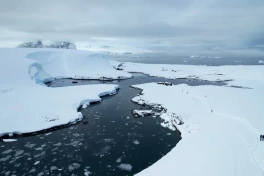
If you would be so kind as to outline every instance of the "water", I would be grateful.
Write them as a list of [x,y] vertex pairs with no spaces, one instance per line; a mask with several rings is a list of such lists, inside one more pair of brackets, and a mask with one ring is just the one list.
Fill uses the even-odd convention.
[[[81,110],[85,118],[82,122],[72,126],[41,134],[25,137],[20,137],[17,142],[7,143],[0,143],[0,175],[7,173],[19,175],[36,175],[41,174],[48,175],[83,175],[91,172],[91,175],[113,175],[118,176],[129,175],[133,175],[148,167],[165,155],[180,141],[181,137],[178,133],[165,128],[160,125],[161,119],[149,116],[141,118],[134,118],[131,112],[135,109],[146,109],[149,107],[142,107],[131,102],[131,99],[141,92],[140,90],[131,88],[130,85],[152,82],[169,81],[163,78],[150,77],[139,74],[133,74],[134,78],[122,81],[106,82],[120,85],[120,89],[117,95],[104,98],[102,102],[98,104],[94,104],[85,109]],[[72,79],[62,79],[49,84],[53,87],[85,85],[102,83],[98,81],[77,80],[77,83],[72,83]],[[193,86],[204,85],[208,84],[213,85],[223,85],[224,83],[205,82],[191,79],[180,79],[178,80],[169,80],[174,84],[180,84],[184,83]],[[132,165],[132,171],[124,170],[117,167],[122,163]]]
[[194,58],[190,58],[190,56],[175,56],[163,55],[161,56],[157,55],[153,55],[147,56],[149,55],[143,55],[139,57],[135,56],[122,56],[110,55],[109,58],[113,60],[116,60],[122,62],[133,62],[138,63],[159,64],[170,64],[191,65],[206,65],[211,66],[232,65],[264,65],[257,63],[261,60],[264,60],[263,57],[249,57],[239,56],[241,57],[235,56],[234,57],[228,56],[224,56],[220,58],[212,58],[204,57]]

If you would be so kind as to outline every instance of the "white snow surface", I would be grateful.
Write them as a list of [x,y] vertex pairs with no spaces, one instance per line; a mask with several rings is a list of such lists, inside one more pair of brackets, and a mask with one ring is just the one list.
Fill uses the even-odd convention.
[[[262,65],[252,66],[213,66],[207,66],[185,65],[179,65],[157,64],[151,64],[133,63],[127,62],[122,64],[119,68],[121,68],[125,71],[130,72],[138,72],[146,74],[150,76],[164,77],[169,79],[186,78],[194,78],[204,80],[213,81],[237,80],[248,80],[253,81],[262,80],[264,77],[264,71],[263,73],[264,68]],[[111,66],[117,67],[122,63],[115,61],[111,61]],[[242,81],[240,86],[245,86],[247,85],[242,85]],[[231,81],[230,84],[234,83]]]
[[102,77],[109,77],[115,79],[119,77],[130,77],[128,73],[115,70],[108,64],[108,60],[102,55],[85,51],[70,50],[42,49],[33,49],[18,48],[14,49],[0,49],[0,122],[0,136],[8,133],[11,137],[14,132],[16,134],[33,132],[75,122],[82,119],[81,113],[77,112],[77,108],[82,105],[88,105],[92,101],[100,101],[100,96],[107,94],[115,94],[118,85],[103,84],[97,85],[77,86],[57,88],[49,88],[44,85],[43,81],[64,77],[77,78],[91,78],[96,79]]
[[[186,176],[191,176],[195,175],[200,176],[250,176],[264,176],[264,142],[260,142],[260,135],[264,133],[263,127],[264,121],[264,112],[263,108],[264,100],[264,81],[263,76],[264,70],[254,66],[236,66],[231,68],[225,67],[219,67],[218,70],[223,69],[229,78],[235,79],[234,84],[242,84],[253,89],[245,89],[220,86],[212,86],[208,85],[200,86],[189,86],[184,84],[169,86],[165,86],[154,83],[142,84],[133,86],[144,90],[140,96],[139,100],[143,99],[146,104],[151,104],[155,103],[160,104],[168,110],[160,116],[164,121],[163,126],[174,130],[173,126],[175,126],[182,132],[182,139],[173,150],[150,167],[137,174],[137,176],[147,176],[145,175],[158,176],[162,175],[171,176],[177,175]],[[174,113],[183,120],[184,125],[178,125],[173,121],[176,116],[172,116]],[[227,74],[227,70],[233,70],[232,74]],[[201,67],[202,70],[206,71],[205,67]],[[194,67],[190,66],[190,72]]]

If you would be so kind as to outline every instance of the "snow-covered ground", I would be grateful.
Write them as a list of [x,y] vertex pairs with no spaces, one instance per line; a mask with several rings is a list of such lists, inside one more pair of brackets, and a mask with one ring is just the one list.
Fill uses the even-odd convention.
[[0,135],[18,133],[25,133],[37,131],[65,124],[72,123],[82,119],[81,113],[77,112],[77,108],[82,105],[86,106],[92,101],[100,101],[100,96],[107,94],[112,94],[116,93],[117,85],[104,84],[96,85],[79,86],[58,88],[50,88],[45,86],[43,82],[62,77],[75,78],[85,78],[98,79],[103,77],[107,77],[113,79],[129,77],[132,76],[125,72],[114,70],[109,64],[104,55],[85,51],[69,50],[43,49],[0,49],[0,122]]
[[[237,80],[236,83],[241,80],[256,81],[264,79],[264,74],[263,70],[264,68],[262,65],[256,66],[207,66],[185,65],[179,65],[157,64],[149,64],[133,63],[125,62],[127,63],[122,63],[115,61],[110,61],[111,65],[115,67],[123,70],[129,72],[138,72],[146,74],[150,76],[164,77],[169,79],[186,78],[194,78],[204,80],[213,81]],[[240,86],[245,86],[242,81]],[[252,88],[252,85],[248,86]],[[234,83],[231,81],[230,84]]]
[[[264,100],[264,66],[224,66],[218,67],[196,66],[166,65],[137,64],[131,63],[126,63],[121,66],[125,71],[136,72],[142,72],[154,76],[159,76],[169,78],[198,77],[202,79],[213,81],[231,79],[227,84],[242,86],[252,88],[250,89],[244,89],[225,86],[189,86],[184,84],[180,85],[166,86],[161,84],[153,83],[132,86],[143,90],[142,94],[135,97],[132,101],[138,101],[142,104],[160,104],[168,110],[160,116],[164,121],[162,125],[173,130],[177,127],[182,132],[182,139],[172,151],[150,167],[137,174],[139,176],[149,175],[156,176],[164,175],[168,176],[172,175],[191,176],[195,175],[200,176],[221,176],[225,175],[232,176],[264,176],[264,142],[260,142],[260,135],[264,133],[263,127],[264,121],[264,112],[263,108]],[[178,125],[179,120],[185,124]],[[121,63],[111,63],[117,65]]]

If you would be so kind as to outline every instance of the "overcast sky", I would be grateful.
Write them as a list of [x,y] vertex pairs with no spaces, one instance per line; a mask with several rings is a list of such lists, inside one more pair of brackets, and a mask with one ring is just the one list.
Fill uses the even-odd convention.
[[95,40],[106,41],[110,40],[115,42],[126,43],[150,49],[186,48],[205,48],[209,49],[226,48],[251,48],[263,51],[264,45],[264,0],[143,0],[46,0],[42,1],[30,0],[0,0],[0,46],[14,46],[23,41],[29,41],[38,39],[54,41],[63,40],[68,40],[76,43],[81,42],[85,42],[89,43]]

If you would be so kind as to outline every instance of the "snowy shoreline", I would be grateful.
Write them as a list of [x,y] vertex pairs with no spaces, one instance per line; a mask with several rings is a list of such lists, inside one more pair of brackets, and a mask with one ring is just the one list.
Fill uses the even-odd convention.
[[[69,122],[69,123],[64,124],[60,124],[56,126],[50,127],[46,129],[42,129],[38,131],[21,133],[19,132],[9,132],[0,134],[0,140],[3,139],[3,140],[11,138],[32,136],[40,134],[49,132],[60,129],[65,128],[80,122],[86,117],[84,116],[80,113],[79,117],[74,120]],[[94,104],[98,104],[102,102],[104,98],[116,95],[118,93],[119,87],[116,87],[116,91],[110,92],[105,92],[98,95],[100,98],[101,99],[90,100],[84,104],[79,104],[81,105],[77,108],[78,112],[83,108],[85,108],[90,105]]]
[[148,75],[162,77],[170,79],[177,79],[182,78],[186,79],[193,78],[210,81],[223,81],[228,80],[227,85],[221,86],[212,85],[190,86],[184,84],[168,86],[156,83],[148,83],[130,86],[142,90],[140,94],[133,98],[132,101],[138,104],[151,106],[160,105],[167,110],[159,116],[165,121],[161,125],[172,130],[179,129],[183,138],[172,151],[148,168],[135,175],[143,176],[146,175],[172,175],[176,172],[175,167],[177,165],[177,174],[186,176],[199,175],[207,176],[216,175],[239,175],[243,176],[252,175],[258,175],[262,176],[264,172],[264,143],[259,142],[259,135],[261,134],[264,122],[262,117],[264,113],[262,106],[264,103],[264,71],[263,66],[223,66],[219,67],[211,66],[193,66],[171,65],[148,64],[124,63],[122,70],[130,72],[143,72]]
[[0,126],[0,137],[8,135],[11,137],[15,134],[31,133],[56,127],[63,125],[67,125],[75,123],[79,121],[83,118],[81,114],[77,109],[81,106],[86,107],[92,102],[101,101],[101,97],[117,93],[118,85],[102,84],[70,87],[52,88],[45,85],[45,81],[68,77],[72,78],[76,78],[76,74],[80,78],[102,79],[107,77],[107,79],[130,78],[131,74],[124,72],[115,70],[109,64],[107,59],[103,54],[84,51],[69,50],[39,49],[0,49],[0,78],[1,82],[0,87],[0,120],[3,122]]

